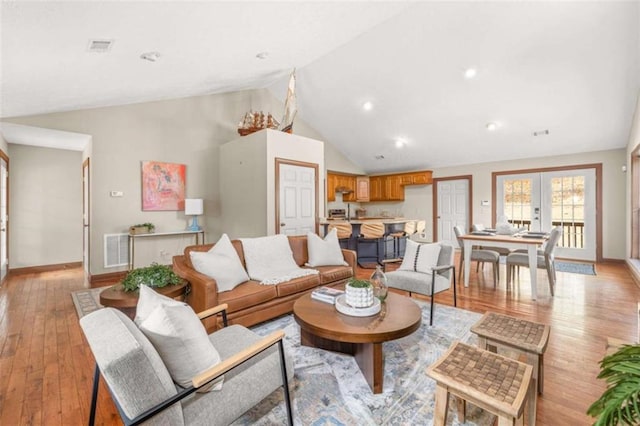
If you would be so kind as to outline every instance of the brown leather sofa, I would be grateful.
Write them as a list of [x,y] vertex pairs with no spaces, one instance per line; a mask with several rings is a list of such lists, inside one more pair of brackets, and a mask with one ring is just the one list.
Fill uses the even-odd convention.
[[[209,251],[214,244],[187,246],[183,255],[173,256],[173,270],[192,285],[187,300],[196,313],[223,303],[229,304],[227,312],[229,323],[250,326],[281,315],[291,312],[295,301],[299,296],[309,293],[319,286],[335,286],[344,282],[355,275],[356,255],[354,251],[342,249],[343,257],[349,266],[322,266],[312,268],[318,270],[319,274],[305,276],[274,285],[262,285],[258,282],[251,280],[240,284],[230,291],[218,292],[216,280],[196,271],[191,262],[190,251]],[[308,259],[307,236],[288,236],[289,242],[296,263],[303,268]],[[246,265],[241,240],[231,240],[245,269]],[[204,320],[204,325],[209,333],[217,328],[216,319]]]

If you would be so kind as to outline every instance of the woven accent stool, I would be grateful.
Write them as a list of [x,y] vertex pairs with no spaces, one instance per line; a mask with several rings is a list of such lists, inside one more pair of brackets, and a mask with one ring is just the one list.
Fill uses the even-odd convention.
[[[524,420],[525,403],[535,401],[535,392],[532,379],[532,366],[473,346],[458,342],[454,342],[447,352],[426,370],[427,374],[436,381],[435,413],[434,426],[444,426],[446,422],[450,393],[458,398],[458,422],[465,423],[465,401],[498,416],[498,426],[514,425]],[[529,405],[529,425],[535,425],[535,411]]]
[[538,393],[543,394],[544,375],[543,361],[549,338],[550,326],[491,312],[487,312],[478,322],[471,327],[471,331],[479,336],[478,347],[485,349],[490,349],[494,347],[498,350],[502,350],[515,352],[517,356],[525,355],[527,361],[533,368],[534,379]]

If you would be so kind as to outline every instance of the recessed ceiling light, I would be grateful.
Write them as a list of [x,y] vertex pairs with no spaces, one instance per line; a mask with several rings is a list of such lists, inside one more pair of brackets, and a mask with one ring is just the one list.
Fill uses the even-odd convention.
[[493,131],[497,130],[498,126],[498,124],[494,122],[490,122],[486,124],[486,129],[489,131]]
[[160,57],[161,56],[159,52],[154,52],[156,51],[152,52],[147,52],[140,55],[140,58],[144,60],[152,62],[156,62]]
[[268,58],[269,56],[269,52],[263,51],[265,52],[261,52],[257,54],[256,53],[256,58],[263,60]]
[[469,68],[464,71],[464,77],[467,79],[472,79],[476,77],[477,73],[477,69],[473,68]]
[[407,140],[403,138],[397,138],[395,141],[395,147],[399,149],[403,147],[407,144]]
[[373,103],[369,101],[363,103],[362,107],[365,111],[369,111],[373,109]]

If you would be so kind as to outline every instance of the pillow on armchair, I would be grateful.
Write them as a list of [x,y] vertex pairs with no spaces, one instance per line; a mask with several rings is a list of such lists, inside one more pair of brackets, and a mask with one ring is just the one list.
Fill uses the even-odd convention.
[[[221,357],[211,342],[202,323],[191,307],[187,303],[179,302],[159,294],[146,286],[141,286],[139,303],[146,307],[141,316],[136,315],[136,322],[139,328],[152,344],[159,354],[173,380],[182,387],[188,387],[192,385],[191,379],[196,375],[217,364],[221,361]],[[223,377],[198,390],[203,392],[222,389]]]
[[437,265],[441,247],[439,243],[424,244],[418,243],[410,239],[407,239],[405,254],[399,270],[412,271],[426,273],[432,273],[432,268]]

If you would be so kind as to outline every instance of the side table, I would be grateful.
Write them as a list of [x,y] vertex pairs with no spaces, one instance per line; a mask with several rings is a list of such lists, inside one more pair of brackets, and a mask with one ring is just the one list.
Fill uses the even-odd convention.
[[[104,306],[118,308],[132,319],[135,318],[137,304],[140,292],[136,291],[125,292],[121,284],[117,284],[104,290],[100,294],[100,304]],[[181,284],[177,285],[170,285],[163,287],[153,289],[158,293],[171,298],[184,298],[186,289],[189,283],[185,281]]]
[[535,425],[535,412],[531,404],[535,401],[535,391],[532,380],[532,366],[473,346],[458,342],[454,342],[447,352],[426,370],[427,374],[436,381],[434,425],[444,426],[446,422],[450,393],[458,398],[458,422],[465,423],[465,402],[469,402],[498,416],[498,426],[515,425],[517,420],[524,420],[525,404],[529,401],[529,425]]
[[534,379],[539,394],[543,393],[544,372],[543,365],[543,359],[549,339],[550,327],[543,324],[491,312],[487,312],[478,322],[471,327],[471,331],[479,336],[479,347],[486,349],[491,345],[497,349],[510,350],[526,355],[527,361],[533,368]]

